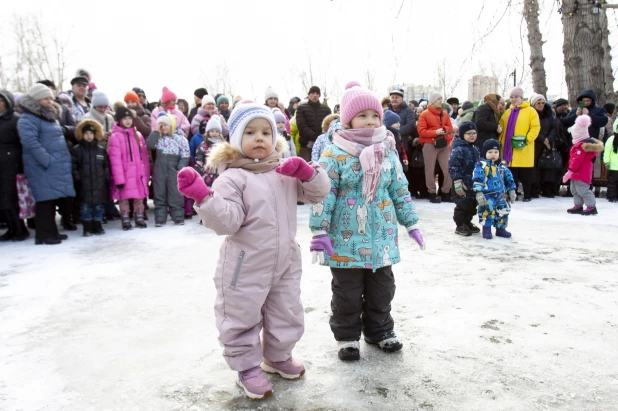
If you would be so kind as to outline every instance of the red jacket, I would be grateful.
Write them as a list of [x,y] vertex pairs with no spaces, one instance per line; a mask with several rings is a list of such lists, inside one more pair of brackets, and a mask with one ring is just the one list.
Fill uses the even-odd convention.
[[569,170],[573,173],[570,179],[584,182],[588,184],[591,184],[593,172],[593,164],[592,159],[605,149],[602,142],[593,138],[592,138],[576,143],[570,150]]
[[444,136],[447,140],[449,147],[452,140],[453,127],[448,114],[441,109],[430,106],[426,110],[422,112],[419,118],[417,128],[419,135],[421,146],[427,143],[431,144],[435,144],[435,138],[440,137],[436,135],[436,129],[443,128],[448,134]]

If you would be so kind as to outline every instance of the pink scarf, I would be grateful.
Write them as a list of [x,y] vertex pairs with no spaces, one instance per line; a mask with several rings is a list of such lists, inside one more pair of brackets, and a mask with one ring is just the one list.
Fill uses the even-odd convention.
[[374,129],[369,128],[357,129],[338,129],[333,135],[333,144],[349,154],[359,158],[363,172],[363,184],[362,193],[367,204],[372,201],[380,179],[382,170],[382,162],[395,147],[395,140],[391,132],[386,130],[386,127],[382,126]]

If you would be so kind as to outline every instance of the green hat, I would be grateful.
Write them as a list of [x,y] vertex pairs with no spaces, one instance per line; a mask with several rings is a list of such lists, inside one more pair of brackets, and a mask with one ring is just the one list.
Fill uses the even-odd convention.
[[223,95],[222,95],[218,97],[216,101],[217,106],[224,102],[229,104],[229,100],[227,96]]

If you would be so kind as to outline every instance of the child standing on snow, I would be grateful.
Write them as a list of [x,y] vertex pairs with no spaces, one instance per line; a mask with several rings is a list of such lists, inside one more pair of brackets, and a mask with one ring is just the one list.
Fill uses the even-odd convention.
[[176,225],[184,225],[185,212],[183,208],[184,202],[183,196],[179,193],[177,183],[177,175],[179,170],[188,165],[190,156],[188,142],[182,131],[176,128],[176,119],[172,116],[162,111],[156,121],[157,129],[148,137],[147,144],[148,148],[156,151],[156,158],[153,175],[155,215],[155,227],[162,227],[166,222],[169,208],[172,219]]
[[75,183],[77,195],[80,205],[80,215],[83,227],[83,236],[88,237],[93,234],[97,235],[106,234],[101,225],[104,215],[104,205],[108,198],[108,187],[110,179],[110,164],[108,155],[104,148],[98,145],[103,136],[102,128],[95,120],[82,120],[75,129],[75,134],[78,144],[71,149],[73,167],[73,179]]
[[500,158],[500,143],[494,139],[489,139],[483,144],[482,153],[482,159],[476,165],[472,179],[473,187],[478,205],[478,213],[484,239],[492,239],[492,226],[496,227],[496,236],[507,238],[511,238],[511,233],[506,230],[511,204],[515,202],[516,196],[516,186],[511,172],[506,165]]
[[126,107],[121,107],[115,114],[115,123],[110,137],[108,149],[111,164],[112,178],[111,190],[113,200],[119,200],[120,211],[123,231],[132,229],[129,213],[130,209],[129,201],[132,201],[135,215],[135,223],[138,228],[146,228],[144,209],[144,201],[148,196],[148,183],[150,179],[150,165],[147,146],[143,136],[137,131],[131,111]]
[[330,267],[333,278],[330,327],[339,346],[338,356],[342,360],[359,360],[361,331],[367,343],[376,344],[385,352],[394,352],[403,348],[394,331],[394,322],[390,314],[391,303],[395,292],[395,283],[391,266],[401,261],[398,246],[398,222],[405,226],[407,234],[424,250],[424,241],[418,226],[418,215],[407,188],[408,184],[399,161],[394,138],[382,124],[383,110],[377,97],[356,82],[349,82],[341,102],[341,121],[335,125],[332,142],[324,151],[319,161],[330,179],[331,190],[325,200],[312,207],[310,225],[313,235],[310,250],[314,252],[314,262],[319,256],[322,264]]
[[[303,364],[292,357],[292,350],[303,334],[303,309],[300,297],[300,282],[302,270],[301,254],[296,242],[296,201],[316,203],[324,199],[329,191],[328,179],[323,169],[317,165],[311,166],[299,157],[289,158],[280,164],[280,155],[287,143],[278,137],[273,113],[266,106],[255,104],[242,104],[234,109],[229,121],[230,141],[221,143],[212,148],[208,163],[209,168],[218,170],[219,176],[210,190],[194,169],[186,168],[178,174],[178,187],[182,193],[196,201],[195,207],[205,226],[212,229],[219,235],[228,235],[221,248],[215,278],[217,297],[215,308],[220,341],[224,348],[223,355],[232,370],[238,371],[238,384],[251,399],[260,399],[272,395],[272,386],[262,371],[278,374],[287,379],[300,378],[305,372]],[[263,330],[263,341],[259,338]]]
[[287,150],[282,154],[282,158],[294,157],[297,155],[295,146],[294,142],[289,134],[286,129],[286,125],[287,119],[281,111],[275,111],[274,114],[278,133],[285,138],[287,145]]
[[474,145],[477,138],[477,129],[475,124],[470,121],[464,121],[460,126],[458,132],[458,137],[454,139],[451,146],[452,150],[449,160],[449,173],[453,181],[453,185],[456,196],[455,200],[456,206],[454,210],[453,220],[456,224],[456,234],[464,236],[470,236],[474,233],[479,233],[480,229],[472,223],[472,219],[477,212],[473,187],[472,179],[476,164],[479,162],[479,154],[478,150]]
[[195,162],[195,170],[202,176],[207,187],[211,188],[218,175],[216,170],[207,169],[207,161],[210,155],[210,151],[214,145],[226,141],[222,137],[222,130],[218,115],[214,116],[208,123],[205,130],[206,139],[199,147],[196,153]]
[[204,117],[200,123],[198,132],[194,134],[189,143],[191,160],[194,162],[196,161],[195,158],[197,151],[200,146],[204,141],[204,136],[206,133],[206,127],[210,118],[210,116]]
[[[588,115],[582,114],[575,119],[575,123],[569,130],[573,139],[573,146],[570,151],[570,156],[568,170],[563,178],[563,182],[570,180],[570,188],[573,195],[574,206],[566,211],[570,214],[593,215],[599,214],[596,208],[596,200],[594,194],[590,188],[592,181],[594,163],[592,161],[599,153],[603,152],[604,147],[602,142],[590,137],[588,130],[591,123],[591,119]],[[586,204],[586,210],[582,207]]]

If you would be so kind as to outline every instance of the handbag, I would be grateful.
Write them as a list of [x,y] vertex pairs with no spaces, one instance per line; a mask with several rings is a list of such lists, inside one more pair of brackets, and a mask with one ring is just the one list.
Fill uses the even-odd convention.
[[544,148],[540,156],[538,161],[537,168],[544,170],[549,170],[558,169],[562,170],[563,166],[563,162],[562,157],[560,153],[556,151],[554,142],[551,143],[551,149]]
[[526,147],[528,143],[527,141],[527,137],[525,136],[513,136],[511,139],[513,149],[522,149]]
[[19,210],[19,218],[24,219],[35,218],[35,201],[30,187],[25,174],[16,174],[16,182],[18,198]]
[[[436,137],[434,140],[435,148],[437,149],[441,149],[446,147],[447,145],[447,141],[445,137],[443,136],[439,136],[441,137]],[[441,112],[440,115],[440,128],[443,128],[442,122],[442,118],[443,112]]]

